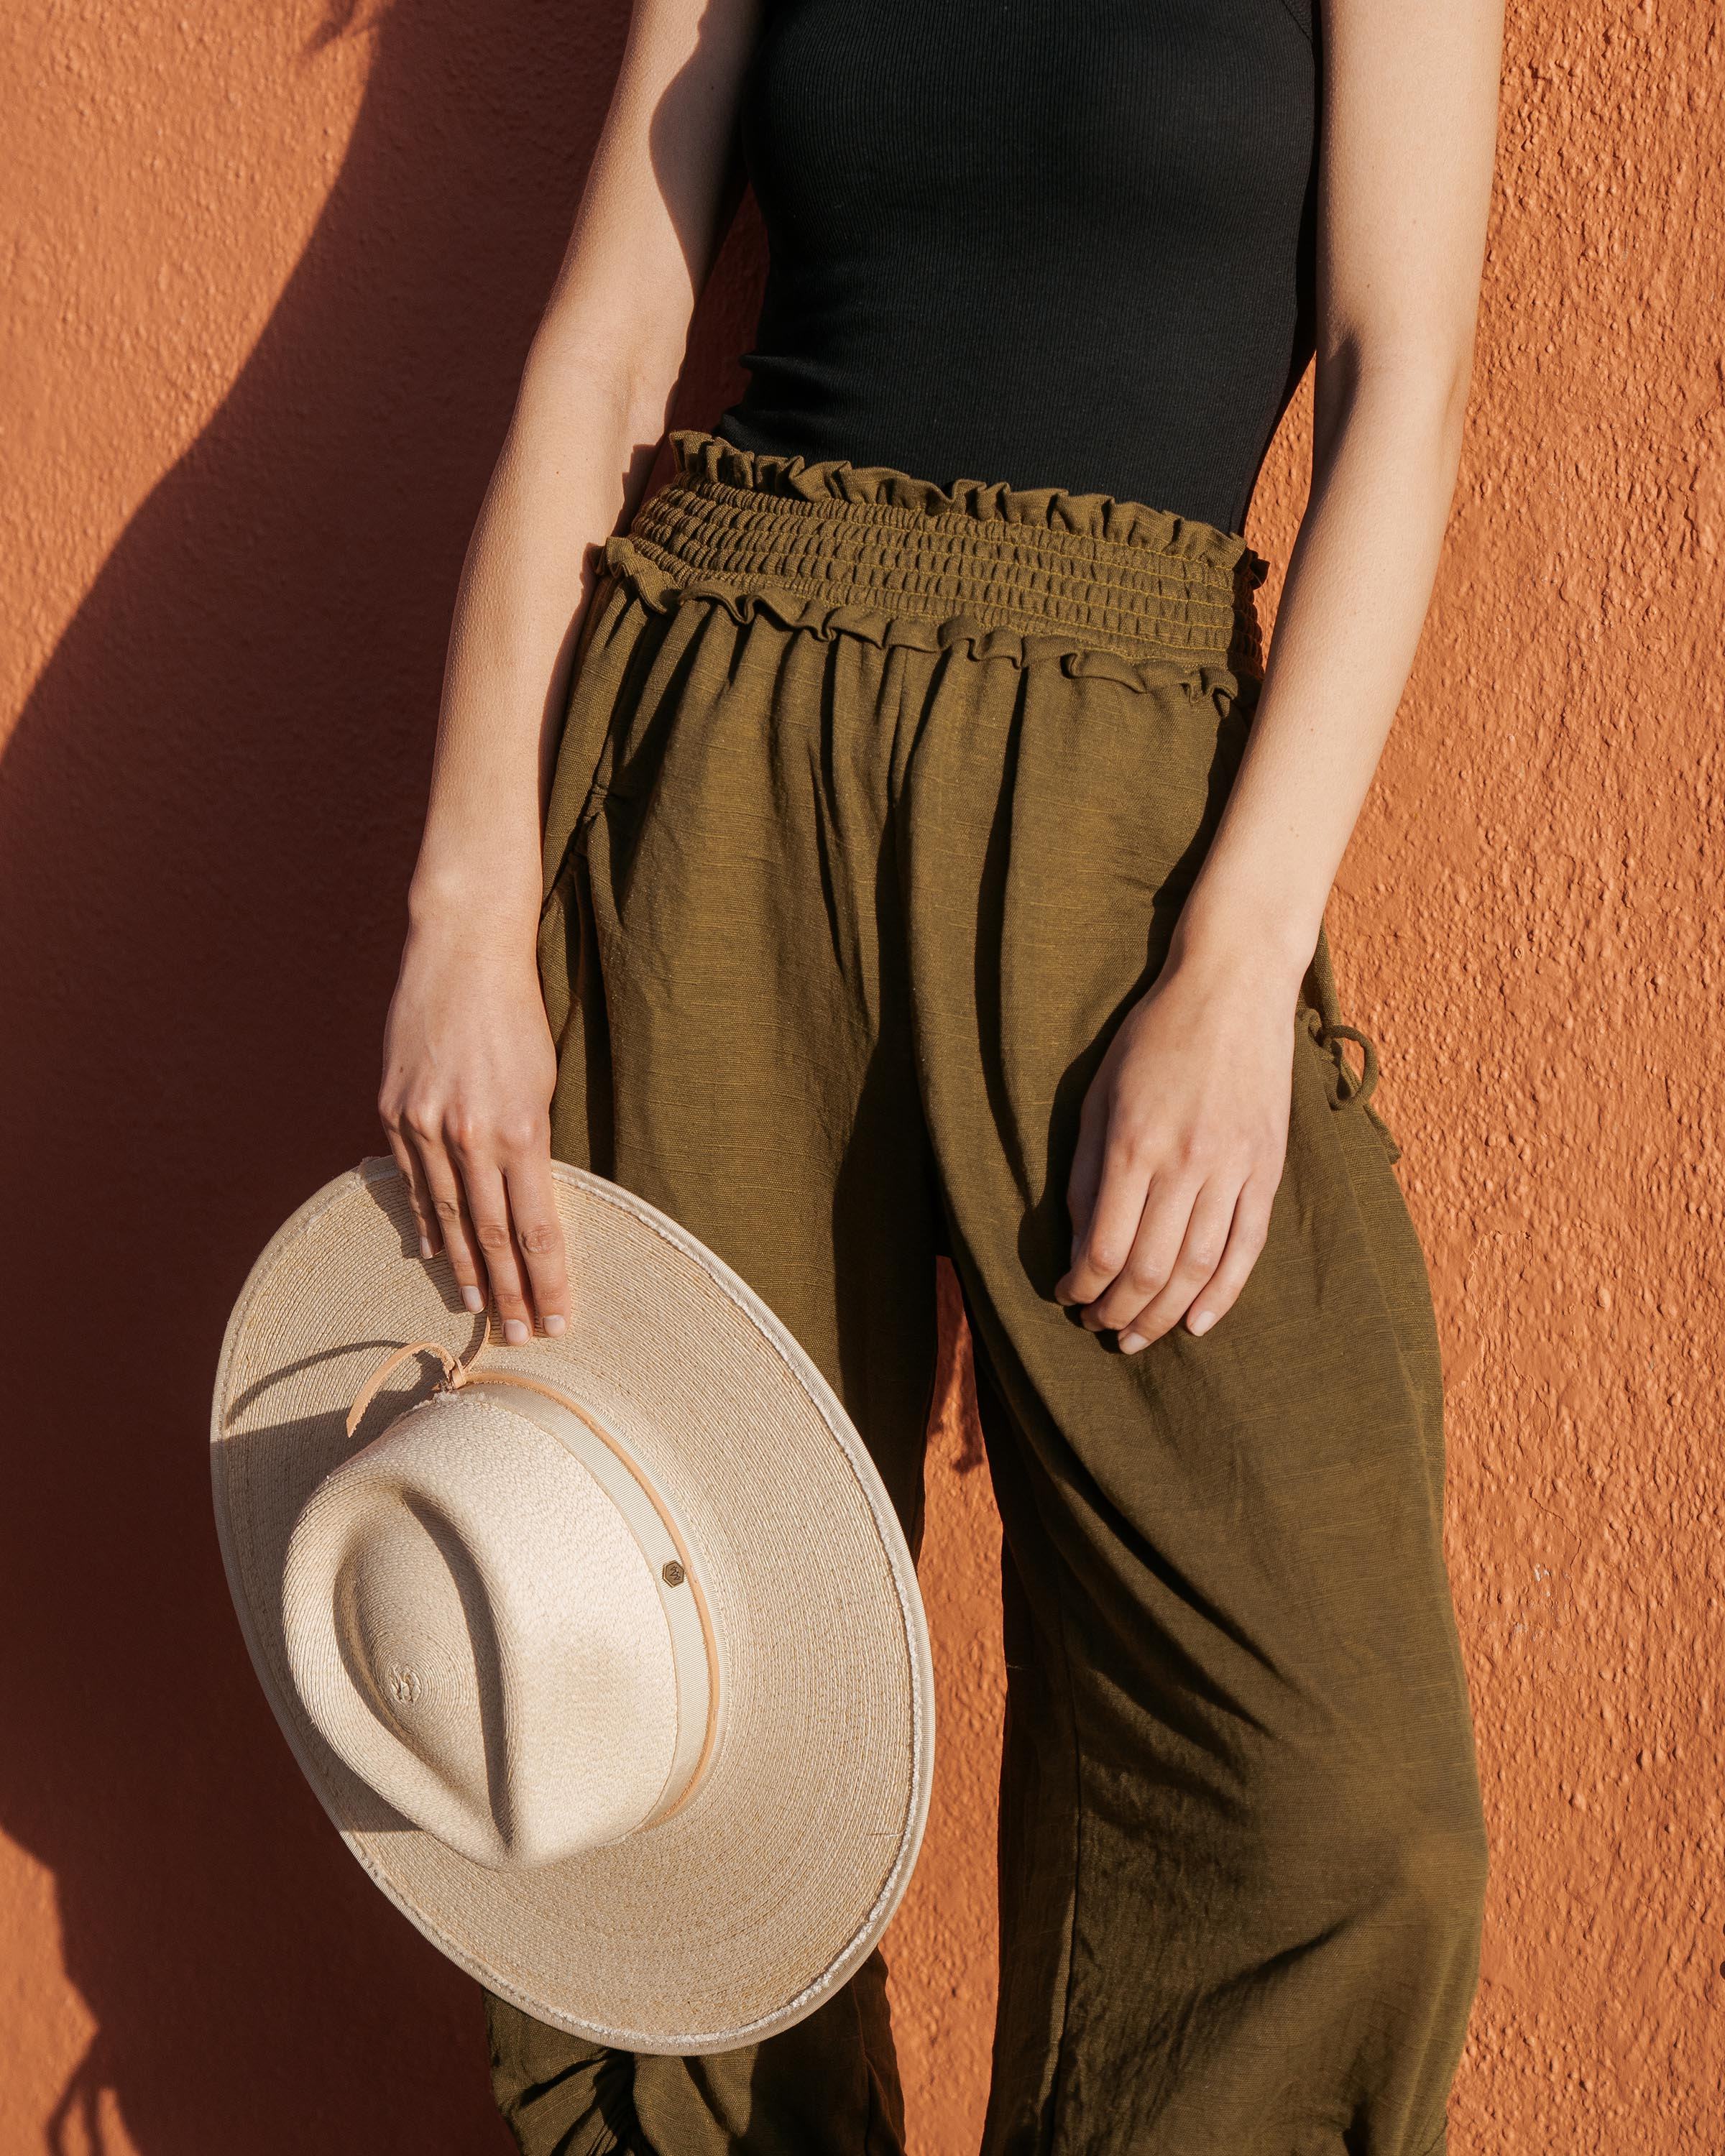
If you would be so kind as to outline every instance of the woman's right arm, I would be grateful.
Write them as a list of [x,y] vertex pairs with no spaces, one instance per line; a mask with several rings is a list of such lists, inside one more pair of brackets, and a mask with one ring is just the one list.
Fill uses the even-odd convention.
[[623,63],[565,258],[527,357],[511,422],[467,552],[449,640],[427,821],[409,896],[408,938],[388,1017],[379,1107],[393,1151],[410,1185],[425,1257],[445,1249],[470,1309],[483,1310],[489,1292],[510,1341],[564,1329],[570,1297],[550,1166],[550,1108],[557,1065],[535,966],[543,804],[578,628],[593,584],[590,552],[634,512],[667,424],[692,311],[735,198],[733,151],[740,84],[757,33],[759,0],[636,0]]

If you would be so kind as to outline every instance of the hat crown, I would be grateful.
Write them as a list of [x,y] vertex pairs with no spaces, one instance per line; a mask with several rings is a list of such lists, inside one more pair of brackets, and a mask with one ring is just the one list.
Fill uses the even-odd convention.
[[545,1866],[622,1838],[653,1816],[679,1755],[679,1670],[660,1578],[626,1512],[591,1467],[495,1387],[477,1386],[414,1406],[317,1487],[295,1525],[283,1580],[283,1624],[295,1684],[305,1710],[334,1752],[402,1816],[469,1858],[497,1870]]

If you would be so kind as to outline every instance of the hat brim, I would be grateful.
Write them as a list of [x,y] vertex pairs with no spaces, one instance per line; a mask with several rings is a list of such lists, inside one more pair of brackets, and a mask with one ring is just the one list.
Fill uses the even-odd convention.
[[440,1373],[431,1357],[408,1364],[381,1390],[352,1440],[343,1421],[358,1388],[391,1349],[418,1339],[469,1353],[483,1329],[465,1310],[446,1260],[421,1261],[405,1184],[393,1161],[375,1160],[336,1179],[295,1214],[259,1258],[229,1320],[214,1393],[212,1463],[216,1518],[231,1589],[258,1676],[300,1763],[358,1862],[422,1933],[489,1989],[541,2020],[607,2045],[647,2053],[703,2054],[762,2040],[812,2013],[865,1958],[903,1896],[926,1825],[933,1763],[933,1691],[926,1625],[910,1553],[880,1479],[830,1388],[777,1318],[737,1276],[673,1221],[604,1179],[558,1163],[553,1171],[575,1288],[574,1316],[562,1338],[487,1348],[480,1363],[531,1369],[580,1399],[667,1491],[701,1550],[725,1662],[720,1740],[694,1794],[672,1816],[609,1846],[535,1871],[493,1871],[461,1856],[393,1812],[331,1752],[297,1702],[282,1633],[280,1587],[293,1522],[321,1478],[377,1435]]

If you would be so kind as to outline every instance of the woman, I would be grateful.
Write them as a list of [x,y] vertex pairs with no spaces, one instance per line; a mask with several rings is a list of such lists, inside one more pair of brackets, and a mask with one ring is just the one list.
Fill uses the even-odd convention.
[[[1441,1552],[1440,1376],[1427,1277],[1378,1120],[1336,1007],[1322,911],[1410,667],[1454,488],[1496,129],[1498,2],[1204,0],[639,0],[612,107],[467,562],[453,634],[431,803],[388,1034],[381,1108],[425,1236],[514,1341],[563,1328],[572,1301],[549,1190],[552,1152],[616,1178],[685,1222],[774,1306],[842,1392],[914,1537],[935,1343],[933,1258],[949,1252],[964,1289],[1009,1556],[1002,1987],[988,2150],[1432,2156],[1473,1990],[1485,1855],[1468,1702]],[[490,2002],[495,2090],[524,2151],[897,2151],[902,2122],[878,1957],[834,2003],[755,2050],[690,2061],[598,2051]],[[747,394],[711,434],[680,434],[673,482],[642,507],[701,288],[747,168],[767,221],[773,264]],[[1265,444],[1315,348],[1313,484],[1262,679],[1241,525]]]

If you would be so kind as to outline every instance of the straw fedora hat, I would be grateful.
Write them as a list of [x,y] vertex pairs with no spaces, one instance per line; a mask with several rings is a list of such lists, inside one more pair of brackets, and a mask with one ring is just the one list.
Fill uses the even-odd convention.
[[910,1555],[880,1481],[834,1394],[773,1313],[715,1256],[655,1209],[594,1175],[555,1168],[577,1298],[566,1334],[509,1349],[464,1310],[446,1262],[422,1263],[404,1183],[392,1161],[371,1160],[328,1184],[280,1230],[258,1261],[229,1320],[216,1385],[212,1433],[215,1511],[229,1583],[257,1673],[300,1763],[356,1858],[427,1938],[485,1985],[540,2019],[603,2043],[644,2052],[702,2053],[757,2041],[812,2013],[864,1960],[903,1895],[926,1823],[932,1760],[932,1690],[926,1628]]

